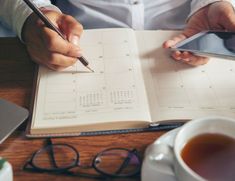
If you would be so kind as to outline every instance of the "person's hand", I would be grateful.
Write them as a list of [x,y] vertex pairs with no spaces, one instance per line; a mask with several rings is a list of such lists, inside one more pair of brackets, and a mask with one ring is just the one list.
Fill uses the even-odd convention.
[[59,71],[67,67],[73,65],[77,61],[77,57],[81,56],[81,50],[78,44],[83,29],[81,24],[78,23],[73,17],[54,11],[48,11],[44,10],[44,14],[49,18],[54,25],[58,27],[67,40],[65,40],[56,33],[56,32],[45,26],[43,22],[33,13],[26,21],[23,27],[22,34],[23,41],[25,42],[27,49],[32,60],[38,63],[48,67],[51,69]]
[[[172,39],[165,41],[163,45],[164,48],[168,48],[172,47],[179,42],[201,31],[206,30],[218,30],[235,31],[235,13],[233,8],[231,4],[225,1],[219,1],[221,2],[217,2],[210,4],[196,12],[188,21],[186,27],[181,34],[172,38]],[[200,65],[202,65],[208,62],[208,58],[194,55],[188,52],[184,52],[176,51],[172,53],[172,57],[177,61],[181,61],[188,64],[195,66]]]

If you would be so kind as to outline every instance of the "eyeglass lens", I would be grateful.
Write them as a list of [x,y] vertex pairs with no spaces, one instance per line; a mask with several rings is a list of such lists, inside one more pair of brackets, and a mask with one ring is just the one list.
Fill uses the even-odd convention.
[[77,159],[78,156],[75,150],[68,146],[62,145],[52,145],[54,146],[50,146],[46,147],[36,154],[32,160],[33,164],[39,168],[44,169],[49,169],[47,170],[53,169],[53,170],[57,168],[60,169],[65,169],[75,165],[78,158]]
[[109,175],[118,176],[127,176],[137,172],[140,167],[140,161],[136,154],[135,153],[128,150],[122,149],[112,149],[101,152],[100,154],[98,154],[94,161],[94,167],[99,171]]

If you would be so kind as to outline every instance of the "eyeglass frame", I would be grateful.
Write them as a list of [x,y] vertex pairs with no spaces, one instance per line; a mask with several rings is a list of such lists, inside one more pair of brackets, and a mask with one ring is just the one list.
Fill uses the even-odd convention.
[[[77,149],[73,146],[69,144],[63,143],[55,143],[57,144],[52,143],[51,138],[47,139],[47,145],[34,152],[29,160],[24,164],[23,169],[23,170],[30,171],[44,172],[65,174],[76,175],[95,178],[105,178],[109,177],[114,178],[119,178],[132,177],[136,176],[140,173],[141,167],[141,158],[137,150],[135,149],[130,150],[126,148],[109,148],[102,151],[98,153],[93,157],[92,164],[89,166],[85,166],[79,165],[79,161],[80,155]],[[103,172],[96,167],[95,162],[97,158],[105,152],[111,150],[124,150],[128,152],[128,155],[123,162],[118,170],[119,171],[121,171],[125,165],[126,164],[128,164],[130,154],[134,154],[138,160],[138,166],[136,170],[132,173],[124,175],[119,175],[111,174],[104,172]],[[50,151],[50,160],[52,160],[54,168],[49,169],[45,168],[41,168],[37,166],[33,163],[34,158],[43,151],[49,149],[47,148],[52,148],[55,146],[66,146],[71,149],[76,153],[76,158],[69,166],[62,168],[58,168],[60,167],[56,166],[56,162],[54,157],[54,153]],[[77,167],[80,168],[93,168],[96,172],[100,174],[100,175],[87,174],[81,173],[74,173],[68,170],[75,168]],[[27,167],[29,164],[32,168]]]

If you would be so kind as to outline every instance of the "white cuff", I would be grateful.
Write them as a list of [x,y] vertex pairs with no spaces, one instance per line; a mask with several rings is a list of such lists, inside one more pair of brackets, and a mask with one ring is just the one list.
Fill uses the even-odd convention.
[[[14,22],[12,22],[14,31],[16,32],[21,41],[22,41],[22,29],[25,22],[30,15],[31,14],[33,13],[31,9],[25,4],[25,5],[20,6],[19,9],[18,9],[14,19]],[[39,9],[40,8],[43,7],[49,10],[53,10],[55,11],[62,12],[57,7],[50,4],[46,4],[40,3],[40,4],[35,3]]]

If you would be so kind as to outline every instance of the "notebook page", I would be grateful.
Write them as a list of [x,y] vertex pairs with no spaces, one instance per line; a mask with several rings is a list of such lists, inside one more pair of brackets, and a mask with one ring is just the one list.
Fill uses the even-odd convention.
[[215,58],[211,58],[209,62],[205,65],[194,67],[173,60],[170,56],[170,51],[162,48],[162,44],[164,41],[177,34],[177,32],[167,31],[141,31],[136,33],[140,54],[145,83],[151,112],[152,120],[157,121],[161,120],[184,119],[188,119],[205,116],[214,115],[233,117],[235,118],[235,62],[223,59]]
[[91,66],[95,73],[81,73],[85,67],[77,65],[71,68],[76,72],[71,73],[55,72],[43,67],[39,68],[39,79],[37,95],[37,100],[33,120],[33,127],[42,128],[58,127],[97,123],[101,122],[120,121],[150,120],[150,114],[148,108],[147,100],[140,64],[138,57],[136,42],[135,37],[132,30],[124,29],[105,29],[101,30],[90,30],[84,31],[81,41],[81,46],[83,50],[83,54],[89,61]]

